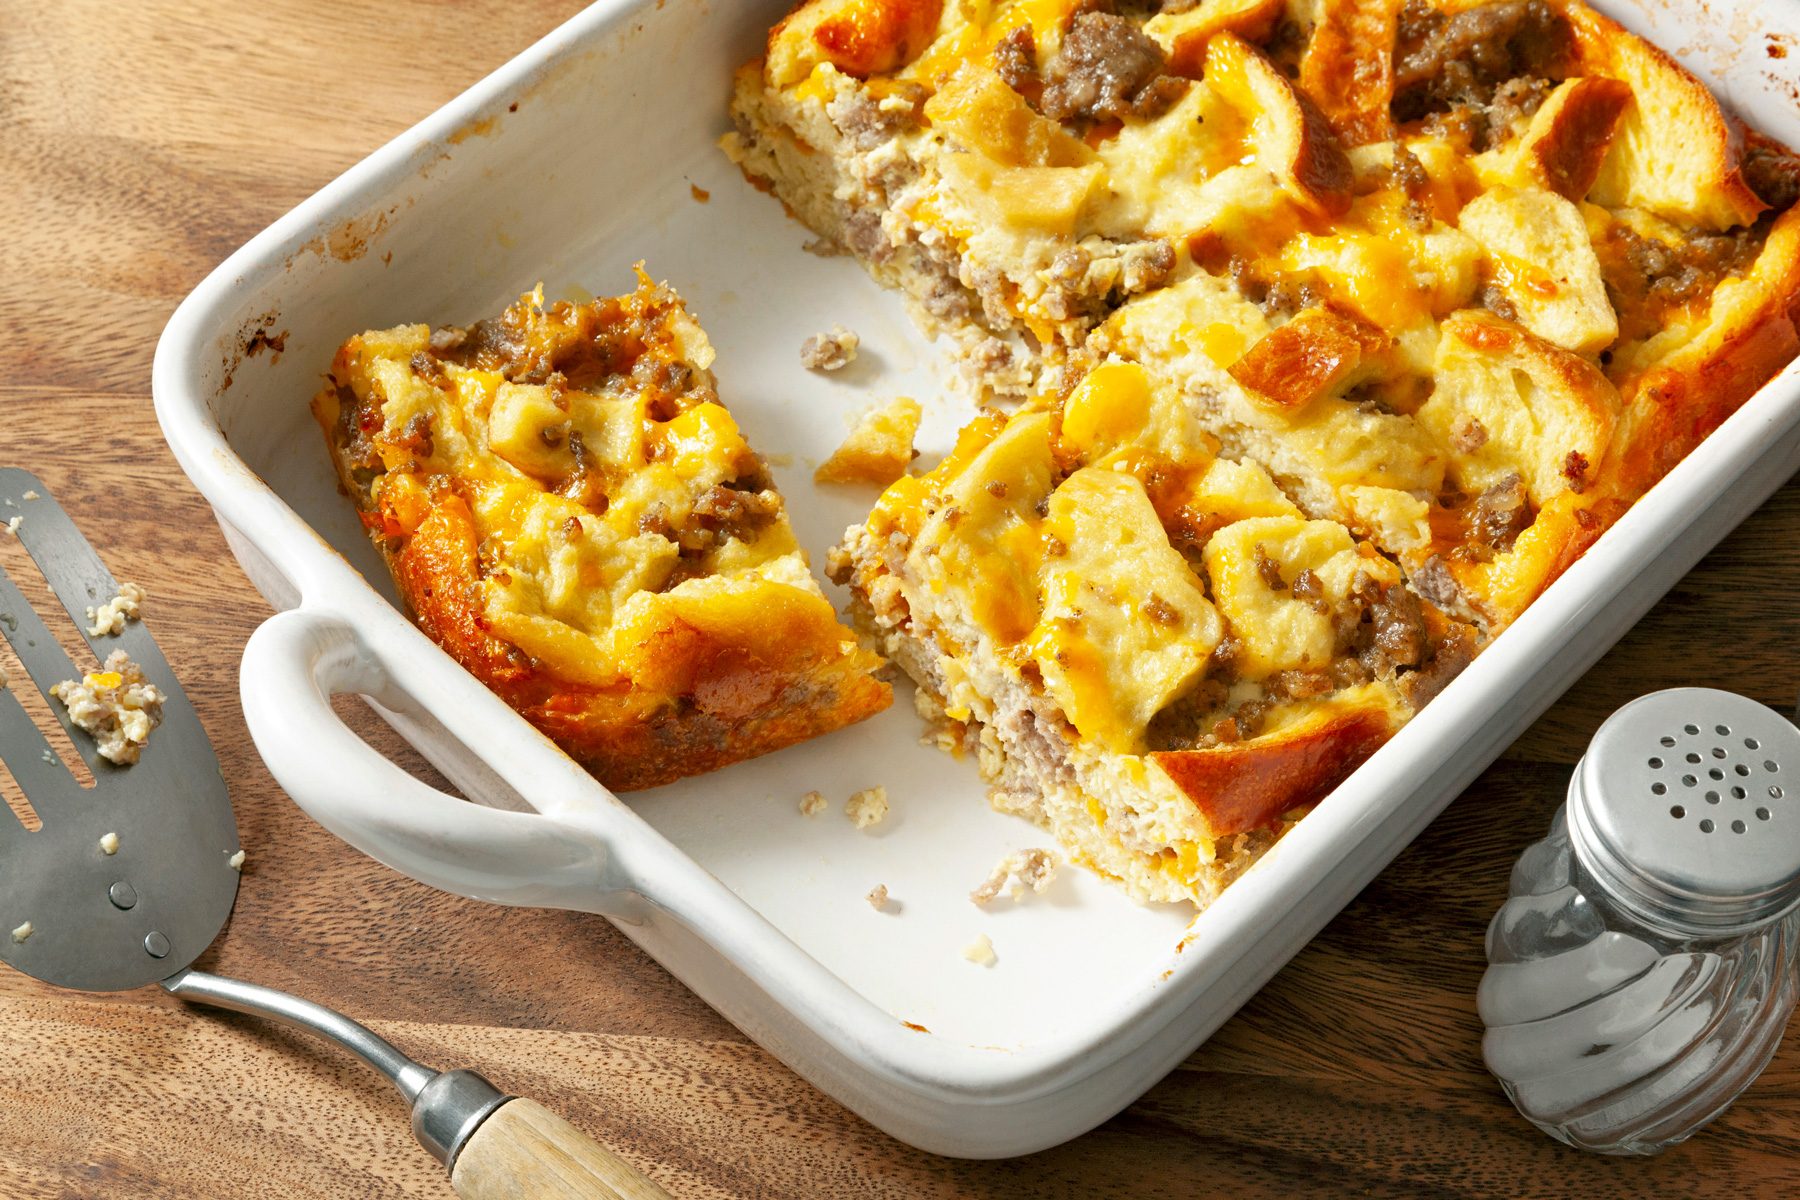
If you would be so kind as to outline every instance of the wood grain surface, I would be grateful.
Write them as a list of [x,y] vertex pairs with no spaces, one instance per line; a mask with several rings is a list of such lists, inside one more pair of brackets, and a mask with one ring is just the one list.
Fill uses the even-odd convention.
[[[938,1160],[892,1141],[822,1096],[745,1039],[596,916],[523,910],[506,915],[424,888],[356,854],[309,822],[276,788],[249,746],[236,699],[239,650],[267,612],[158,436],[148,391],[152,347],[172,307],[227,253],[321,185],[572,13],[574,0],[340,1],[0,0],[0,462],[33,467],[90,531],[117,574],[152,586],[154,629],[217,745],[250,858],[232,925],[201,963],[339,1006],[430,1063],[471,1066],[564,1114],[681,1197],[1138,1197],[1335,1195],[1580,1197],[1793,1195],[1800,1191],[1800,1045],[1792,1038],[1739,1105],[1693,1141],[1653,1161],[1613,1161],[1564,1149],[1523,1124],[1482,1067],[1474,1005],[1485,923],[1504,895],[1510,860],[1545,828],[1579,748],[1608,712],[1644,691],[1675,685],[1720,685],[1786,709],[1800,684],[1800,483],[1791,483],[1702,564],[1211,1042],[1123,1114],[1073,1143],[1012,1163]],[[153,989],[111,997],[68,995],[0,971],[0,1196],[11,1198],[450,1197],[448,1179],[410,1140],[401,1103],[374,1075],[312,1042],[248,1018],[191,1013]],[[424,766],[383,728],[365,724],[366,737],[411,766]]]

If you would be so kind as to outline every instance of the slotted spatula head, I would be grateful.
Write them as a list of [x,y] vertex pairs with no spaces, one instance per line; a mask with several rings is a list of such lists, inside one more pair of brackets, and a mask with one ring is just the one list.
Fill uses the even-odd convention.
[[[17,516],[14,532],[69,615],[74,638],[86,639],[93,660],[74,663],[11,578],[0,572],[0,630],[30,675],[0,691],[0,757],[43,824],[35,832],[0,808],[0,960],[47,983],[91,991],[124,990],[164,979],[190,964],[212,942],[231,912],[239,877],[230,860],[239,847],[229,798],[213,749],[195,712],[143,622],[127,622],[119,636],[88,636],[87,608],[105,605],[118,594],[118,582],[37,478],[21,469],[0,469],[0,526]],[[53,686],[93,670],[114,650],[123,650],[163,694],[162,718],[136,764],[120,767],[100,757],[92,736],[70,724],[64,704],[48,695]],[[95,779],[93,787],[83,787],[60,760],[15,693],[35,684]],[[116,853],[106,854],[100,843],[109,832],[117,837]],[[15,936],[28,922],[29,937]]]

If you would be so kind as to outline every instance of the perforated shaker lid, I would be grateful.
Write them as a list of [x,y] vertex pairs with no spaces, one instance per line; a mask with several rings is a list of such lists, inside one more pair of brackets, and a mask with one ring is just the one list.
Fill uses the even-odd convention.
[[1683,937],[1739,935],[1784,915],[1800,903],[1800,729],[1768,707],[1734,693],[1685,687],[1653,693],[1621,708],[1601,726],[1576,770],[1567,804],[1571,840],[1583,866],[1623,909],[1655,928]]

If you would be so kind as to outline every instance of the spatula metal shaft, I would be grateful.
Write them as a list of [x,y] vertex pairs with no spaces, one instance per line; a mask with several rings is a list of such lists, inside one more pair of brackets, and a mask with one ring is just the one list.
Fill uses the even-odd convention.
[[481,1123],[510,1098],[477,1073],[467,1070],[435,1071],[412,1060],[372,1030],[329,1008],[275,989],[186,968],[160,983],[168,992],[184,1000],[261,1017],[323,1037],[347,1050],[391,1080],[411,1109],[411,1126],[420,1143],[446,1166],[453,1166],[460,1150]]
[[279,990],[189,969],[162,981],[163,988],[182,999],[269,1019],[333,1041],[387,1077],[410,1105],[437,1072],[418,1064],[370,1029],[333,1010]]

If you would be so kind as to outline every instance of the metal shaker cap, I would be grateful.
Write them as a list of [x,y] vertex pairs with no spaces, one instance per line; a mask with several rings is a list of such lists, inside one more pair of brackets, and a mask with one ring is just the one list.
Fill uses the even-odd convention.
[[1578,766],[1570,787],[1568,809],[1570,838],[1581,864],[1621,909],[1661,932],[1683,938],[1737,936],[1785,915],[1800,904],[1800,730],[1778,713],[1745,697],[1714,689],[1686,688],[1657,692],[1622,707],[1601,726]]

